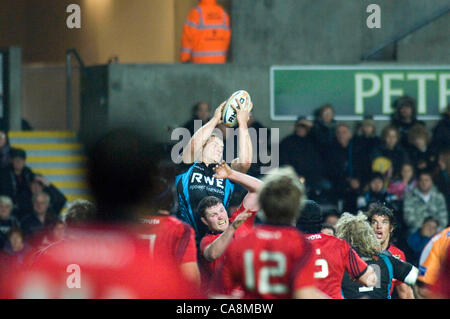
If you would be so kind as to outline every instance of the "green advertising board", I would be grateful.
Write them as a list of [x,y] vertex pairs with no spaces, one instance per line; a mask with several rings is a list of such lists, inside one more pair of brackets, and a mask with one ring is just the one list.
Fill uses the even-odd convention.
[[399,65],[393,66],[386,65],[346,66],[334,66],[273,66],[270,71],[271,107],[271,120],[295,120],[299,115],[312,116],[313,112],[321,105],[328,103],[334,107],[337,120],[360,120],[365,115],[373,115],[376,120],[388,120],[392,111],[392,102],[397,98],[403,95],[407,95],[416,99],[417,103],[418,118],[424,120],[437,120],[449,102],[450,94],[450,65],[426,66]]

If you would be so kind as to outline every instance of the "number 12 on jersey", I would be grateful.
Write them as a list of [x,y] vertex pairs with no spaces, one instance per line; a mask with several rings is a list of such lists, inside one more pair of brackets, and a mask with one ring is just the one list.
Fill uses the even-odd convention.
[[282,283],[272,284],[270,282],[270,278],[282,278],[286,273],[287,267],[286,258],[284,254],[280,252],[265,251],[265,250],[260,252],[259,256],[256,256],[260,262],[275,262],[277,266],[261,266],[259,270],[254,267],[254,250],[245,250],[244,255],[245,281],[246,287],[250,290],[254,290],[256,285],[256,276],[258,276],[257,287],[257,291],[261,294],[273,293],[274,294],[283,294],[288,291],[288,287]]

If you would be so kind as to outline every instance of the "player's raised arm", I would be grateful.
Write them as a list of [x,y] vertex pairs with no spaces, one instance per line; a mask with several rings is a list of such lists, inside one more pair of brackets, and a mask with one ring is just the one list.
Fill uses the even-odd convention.
[[230,180],[235,183],[237,183],[241,185],[251,193],[257,193],[262,186],[263,185],[262,181],[256,178],[246,174],[240,172],[233,169],[223,161],[217,165],[214,169],[215,173],[214,178],[221,178],[225,179],[226,178]]
[[201,160],[202,149],[205,144],[216,126],[221,123],[222,110],[226,102],[225,100],[215,111],[214,116],[194,134],[187,144],[183,150],[182,157],[183,163],[191,163]]
[[235,170],[244,173],[248,171],[251,165],[253,152],[252,151],[252,145],[250,137],[248,130],[248,126],[249,114],[253,107],[252,101],[247,100],[243,105],[237,98],[236,101],[240,107],[238,108],[233,107],[237,114],[237,118],[239,125],[239,132],[238,151],[239,157],[233,160],[231,167]]

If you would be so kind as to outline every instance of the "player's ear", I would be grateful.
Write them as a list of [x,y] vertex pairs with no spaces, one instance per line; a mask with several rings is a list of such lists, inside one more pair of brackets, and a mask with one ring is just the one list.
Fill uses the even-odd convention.
[[205,218],[203,217],[201,217],[201,221],[207,226],[208,226],[208,224]]

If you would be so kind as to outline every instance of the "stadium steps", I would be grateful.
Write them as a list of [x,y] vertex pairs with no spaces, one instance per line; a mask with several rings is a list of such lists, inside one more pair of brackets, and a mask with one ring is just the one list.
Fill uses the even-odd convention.
[[86,172],[85,165],[86,158],[84,155],[82,146],[78,141],[75,132],[63,131],[10,131],[8,135],[12,147],[24,149],[27,155],[26,164],[29,167],[35,172],[41,174],[50,182],[62,191],[69,201],[80,198],[92,200],[92,198],[88,191],[85,176]]

